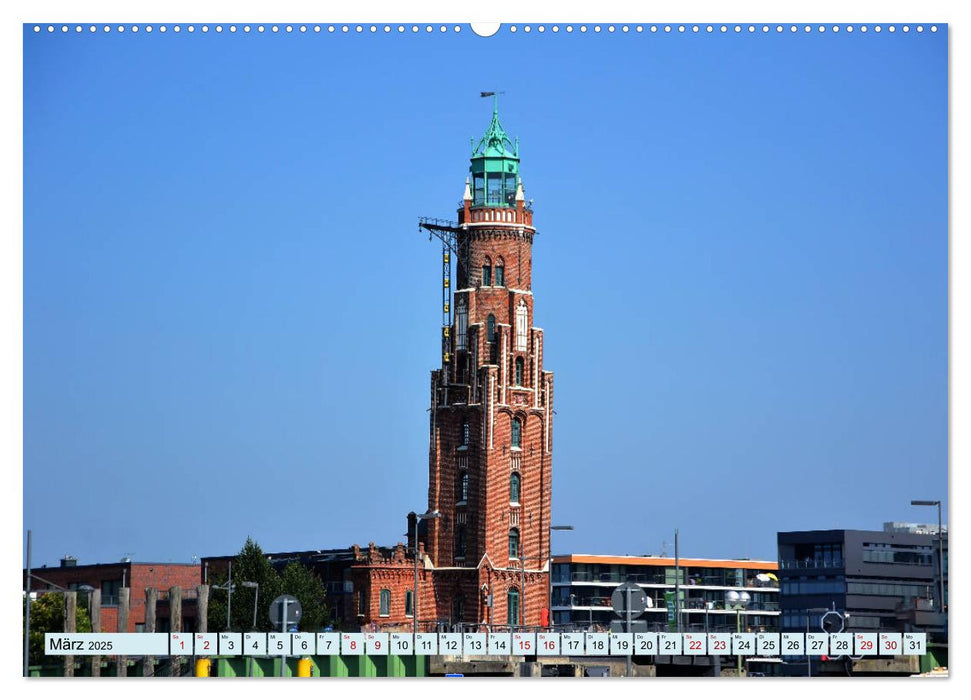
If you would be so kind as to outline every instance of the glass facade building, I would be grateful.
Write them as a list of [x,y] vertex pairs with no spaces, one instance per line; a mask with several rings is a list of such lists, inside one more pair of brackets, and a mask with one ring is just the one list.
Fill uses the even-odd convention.
[[[675,594],[680,601],[677,607],[682,631],[735,631],[739,626],[744,631],[777,631],[780,613],[776,561],[693,559],[681,558],[677,567],[674,558],[644,556],[566,555],[554,557],[552,567],[552,610],[554,627],[560,630],[617,630],[622,621],[612,610],[611,595],[618,586],[628,581],[636,583],[644,590],[649,602],[648,611],[634,622],[634,631],[673,631],[678,627],[675,615]],[[747,600],[744,610],[732,607],[732,590]]]

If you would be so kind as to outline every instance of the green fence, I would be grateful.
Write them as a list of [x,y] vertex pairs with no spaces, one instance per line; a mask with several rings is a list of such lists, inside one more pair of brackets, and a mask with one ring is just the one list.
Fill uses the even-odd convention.
[[[427,675],[427,656],[368,656],[311,656],[311,677],[423,677]],[[213,657],[210,673],[212,677],[280,677],[280,657],[233,657]],[[30,677],[63,677],[63,664],[30,666]],[[141,661],[128,661],[128,677],[138,678],[144,676]],[[158,659],[156,665],[156,676],[168,677],[170,672],[169,659]],[[286,677],[296,677],[299,657],[287,657]],[[101,671],[103,677],[116,676],[116,662],[103,660]],[[90,663],[76,660],[75,673],[77,677],[90,676]],[[192,658],[185,658],[182,665],[182,674],[193,675]]]

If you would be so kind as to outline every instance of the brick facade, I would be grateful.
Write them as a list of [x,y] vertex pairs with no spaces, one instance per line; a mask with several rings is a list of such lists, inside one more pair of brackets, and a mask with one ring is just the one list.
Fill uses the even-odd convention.
[[[546,625],[549,580],[553,374],[543,369],[544,332],[535,325],[532,286],[532,254],[535,229],[520,186],[514,205],[475,205],[468,191],[458,214],[456,287],[453,296],[453,323],[448,333],[447,362],[431,373],[430,396],[428,510],[441,516],[423,520],[418,528],[419,567],[418,612],[420,629],[460,625]],[[414,618],[404,610],[406,598],[414,586],[413,515],[408,521],[408,546],[385,550],[372,546],[358,554],[359,564],[353,567],[354,601],[362,627],[409,628]],[[510,600],[520,613],[509,609]]]
[[[195,609],[196,587],[202,583],[200,566],[196,564],[119,562],[115,563],[36,568],[31,571],[35,576],[31,586],[31,591],[57,590],[54,586],[75,591],[81,585],[91,585],[95,590],[93,595],[101,595],[101,629],[105,632],[136,632],[145,622],[146,588],[153,587],[158,590],[157,619],[160,631],[168,631],[168,590],[174,586],[181,586],[183,599],[183,632],[196,630]],[[125,631],[118,629],[118,588],[130,588],[128,627]],[[85,592],[78,591],[78,605],[86,605]],[[27,570],[23,571],[25,587]]]

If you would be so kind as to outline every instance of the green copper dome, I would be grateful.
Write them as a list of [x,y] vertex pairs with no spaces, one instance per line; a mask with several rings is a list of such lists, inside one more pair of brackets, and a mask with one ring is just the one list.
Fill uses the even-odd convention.
[[484,206],[514,207],[519,174],[518,139],[513,142],[500,124],[496,100],[494,107],[491,123],[477,145],[473,142],[470,171],[473,182],[473,207]]

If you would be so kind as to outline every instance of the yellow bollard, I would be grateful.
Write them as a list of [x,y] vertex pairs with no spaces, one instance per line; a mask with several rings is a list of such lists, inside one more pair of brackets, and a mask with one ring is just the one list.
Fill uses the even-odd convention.
[[201,658],[196,660],[195,671],[195,677],[210,677],[211,659],[207,658]]
[[303,657],[298,660],[297,665],[297,677],[312,677],[312,668],[311,659],[307,657]]

